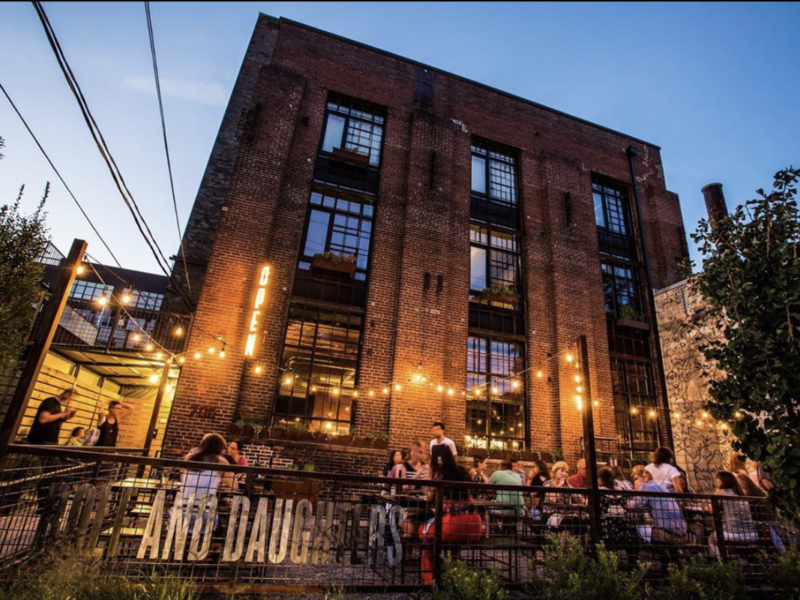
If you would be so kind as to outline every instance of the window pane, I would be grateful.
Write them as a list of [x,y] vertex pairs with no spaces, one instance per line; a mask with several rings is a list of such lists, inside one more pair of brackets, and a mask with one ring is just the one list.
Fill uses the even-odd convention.
[[326,251],[325,244],[327,236],[330,213],[312,209],[304,252],[305,257],[311,257],[319,253],[323,253]]
[[471,253],[470,286],[471,290],[482,290],[487,287],[486,272],[486,249],[471,246]]
[[481,193],[486,193],[486,170],[485,159],[481,157],[473,155],[472,158],[472,190]]
[[603,198],[600,193],[594,192],[593,195],[595,215],[596,221],[596,225],[602,227],[606,227],[606,222],[604,213],[603,208]]
[[330,152],[334,149],[341,147],[346,118],[335,114],[328,114],[325,131],[322,150],[326,152]]

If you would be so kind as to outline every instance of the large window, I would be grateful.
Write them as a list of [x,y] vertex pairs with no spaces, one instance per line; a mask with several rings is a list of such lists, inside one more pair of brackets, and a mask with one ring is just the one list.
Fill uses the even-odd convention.
[[466,429],[471,445],[481,448],[503,450],[525,449],[526,444],[525,393],[524,377],[515,375],[524,371],[524,359],[521,343],[496,340],[482,337],[470,336],[468,340],[467,389],[467,418]]
[[470,227],[470,292],[477,300],[484,291],[495,290],[505,290],[519,295],[520,268],[519,249],[517,236],[511,233],[478,225],[473,223]]
[[624,190],[620,187],[595,181],[592,185],[595,214],[597,226],[621,235],[628,235],[629,230],[627,210],[627,200]]
[[273,425],[304,426],[313,431],[344,434],[350,431],[353,392],[355,385],[362,321],[362,316],[325,309],[303,306],[291,306],[284,344],[278,393],[272,421]]
[[380,162],[381,148],[384,126],[384,116],[375,108],[353,101],[341,98],[333,97],[327,103],[326,118],[321,150],[330,153],[337,149],[345,150],[369,157],[369,165],[377,167]]
[[312,191],[305,238],[303,242],[299,268],[305,270],[310,269],[315,255],[330,253],[346,259],[355,261],[355,272],[353,276],[358,280],[365,280],[368,265],[370,242],[372,232],[373,204],[371,200],[352,197],[347,197],[329,192]]
[[103,284],[80,280],[76,280],[73,284],[69,297],[72,299],[89,300],[96,300],[108,287]]
[[472,142],[472,190],[473,194],[485,195],[494,202],[516,205],[517,199],[516,162],[514,157],[510,152],[502,151],[486,144],[478,142]]
[[602,261],[601,265],[605,298],[606,313],[617,318],[621,317],[635,319],[642,319],[642,308],[639,285],[635,267],[628,264]]
[[658,445],[658,421],[651,363],[612,358],[611,364],[617,431],[623,449],[641,452],[655,449]]

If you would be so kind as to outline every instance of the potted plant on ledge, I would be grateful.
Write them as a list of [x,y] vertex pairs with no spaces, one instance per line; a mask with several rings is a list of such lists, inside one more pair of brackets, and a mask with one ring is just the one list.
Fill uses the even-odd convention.
[[356,266],[356,256],[352,254],[341,254],[328,251],[322,253],[317,253],[312,258],[312,268],[321,270],[344,273],[351,275],[355,274]]
[[637,329],[649,331],[650,327],[645,316],[637,311],[632,305],[625,305],[618,308],[617,326]]
[[370,156],[359,152],[357,146],[348,146],[344,149],[338,148],[333,149],[332,154],[332,158],[337,161],[361,167],[369,167]]
[[494,285],[484,289],[482,293],[483,297],[491,302],[497,302],[517,306],[520,300],[520,295],[512,286]]

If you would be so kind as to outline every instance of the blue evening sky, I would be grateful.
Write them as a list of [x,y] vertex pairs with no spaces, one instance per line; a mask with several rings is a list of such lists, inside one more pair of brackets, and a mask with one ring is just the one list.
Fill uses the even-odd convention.
[[[775,171],[800,161],[799,3],[573,3],[228,3],[155,3],[151,4],[181,225],[185,224],[258,12],[290,18],[440,68],[660,145],[668,188],[680,195],[686,230],[691,233],[705,213],[700,188],[711,181],[723,182],[729,208],[753,196],[754,189],[770,186]],[[143,3],[44,3],[66,55],[125,178],[167,257],[176,252],[178,244],[162,142]],[[31,3],[0,3],[0,78],[58,168],[125,267],[153,271],[157,268],[112,182],[59,70]],[[14,200],[19,186],[26,183],[26,208],[33,207],[48,179],[54,186],[47,206],[53,241],[65,252],[75,236],[88,240],[90,252],[103,262],[111,261],[5,100],[0,95],[0,135],[7,141],[0,164],[0,204]],[[699,258],[690,239],[693,259]]]

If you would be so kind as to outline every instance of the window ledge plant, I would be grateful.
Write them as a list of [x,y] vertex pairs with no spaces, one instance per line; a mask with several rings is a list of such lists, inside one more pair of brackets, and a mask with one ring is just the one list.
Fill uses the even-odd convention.
[[485,288],[482,292],[483,296],[491,301],[503,302],[503,303],[515,305],[519,303],[520,295],[514,287],[501,285],[495,285]]
[[356,268],[356,256],[353,254],[342,254],[329,251],[325,251],[327,252],[314,254],[312,258],[312,266],[318,269],[353,274]]

